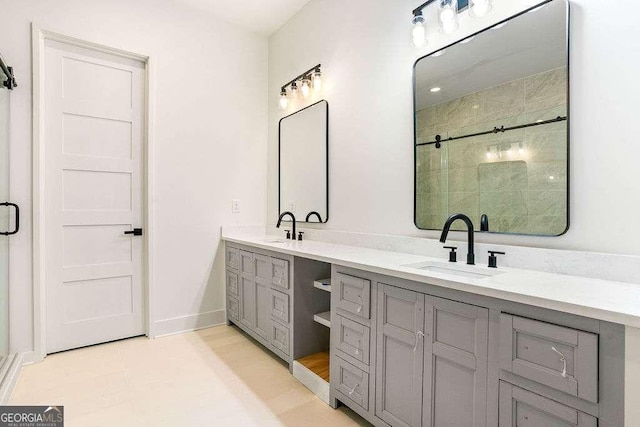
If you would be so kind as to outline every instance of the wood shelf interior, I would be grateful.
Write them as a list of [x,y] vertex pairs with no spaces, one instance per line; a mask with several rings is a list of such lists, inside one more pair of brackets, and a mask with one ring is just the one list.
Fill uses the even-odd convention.
[[310,355],[297,360],[301,364],[308,369],[324,380],[324,381],[329,382],[330,378],[330,358],[329,351],[324,351],[326,352],[321,352]]

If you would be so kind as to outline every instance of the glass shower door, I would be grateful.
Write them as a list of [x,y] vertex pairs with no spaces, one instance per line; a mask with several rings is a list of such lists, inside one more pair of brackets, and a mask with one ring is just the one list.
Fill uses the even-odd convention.
[[[9,259],[8,247],[9,243],[9,236],[0,234],[0,361],[3,357],[8,355],[9,345],[9,267],[8,263]],[[0,203],[9,202],[9,103],[10,91],[0,86]],[[11,229],[9,214],[11,210],[9,206],[0,205],[0,232],[5,232]]]

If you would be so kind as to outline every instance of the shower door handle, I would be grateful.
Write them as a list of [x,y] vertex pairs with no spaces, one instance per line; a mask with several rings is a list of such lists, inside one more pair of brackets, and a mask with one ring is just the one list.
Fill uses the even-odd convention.
[[8,202],[2,202],[4,203],[0,203],[0,206],[13,207],[15,210],[15,227],[13,231],[0,232],[0,236],[1,235],[7,236],[17,234],[19,230],[20,218],[20,213],[19,206],[16,204]]

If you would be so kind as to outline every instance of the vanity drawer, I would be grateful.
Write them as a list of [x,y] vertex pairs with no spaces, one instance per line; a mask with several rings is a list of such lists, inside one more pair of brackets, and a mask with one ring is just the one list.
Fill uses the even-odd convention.
[[502,313],[500,320],[500,349],[501,369],[594,403],[598,403],[598,336],[595,334]]
[[271,316],[272,318],[286,324],[290,323],[289,322],[289,295],[278,291],[274,289],[271,293]]
[[230,247],[226,247],[226,254],[225,258],[226,262],[226,267],[237,271],[238,270],[239,262],[239,250],[236,248]]
[[336,290],[338,293],[337,304],[337,308],[361,317],[366,319],[370,319],[370,299],[371,281],[340,273],[336,273]]
[[239,298],[238,275],[237,273],[230,271],[226,271],[226,287],[228,295],[235,298]]
[[335,330],[338,335],[337,349],[345,355],[344,358],[353,358],[369,366],[370,340],[370,328],[336,314],[334,317],[336,323]]
[[227,297],[227,315],[230,320],[238,322],[239,318],[239,301],[235,298],[231,297]]
[[254,254],[246,251],[240,250],[239,253],[239,269],[241,273],[247,274],[253,276],[255,275],[254,260]]
[[579,427],[597,427],[597,419],[590,415],[581,412],[577,410],[505,382],[500,381],[499,394],[499,427],[566,427],[570,426]]
[[368,410],[369,402],[369,374],[344,360],[337,356],[335,360],[337,363],[338,379],[337,390],[339,391],[365,410]]
[[289,340],[290,335],[289,328],[281,325],[277,322],[272,320],[271,332],[270,337],[270,343],[276,348],[288,356],[290,352],[290,338]]
[[287,260],[283,260],[275,258],[271,258],[271,264],[272,272],[271,274],[272,284],[276,286],[281,287],[285,289],[289,289],[289,263]]

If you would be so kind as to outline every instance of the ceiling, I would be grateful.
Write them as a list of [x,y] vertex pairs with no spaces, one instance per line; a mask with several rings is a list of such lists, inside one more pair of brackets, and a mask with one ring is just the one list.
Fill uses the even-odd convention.
[[265,36],[269,36],[276,31],[311,0],[193,0],[177,0],[177,1],[202,11],[216,16],[227,22],[238,26],[254,33]]
[[[458,44],[447,49],[443,55],[427,57],[417,63],[415,71],[416,79],[416,109],[421,109],[521,78],[564,66],[567,62],[566,4],[562,2],[552,2],[543,7],[525,14],[509,22],[503,27],[486,31],[478,35],[466,44]],[[440,92],[431,93],[430,89],[436,87],[441,88]]]

